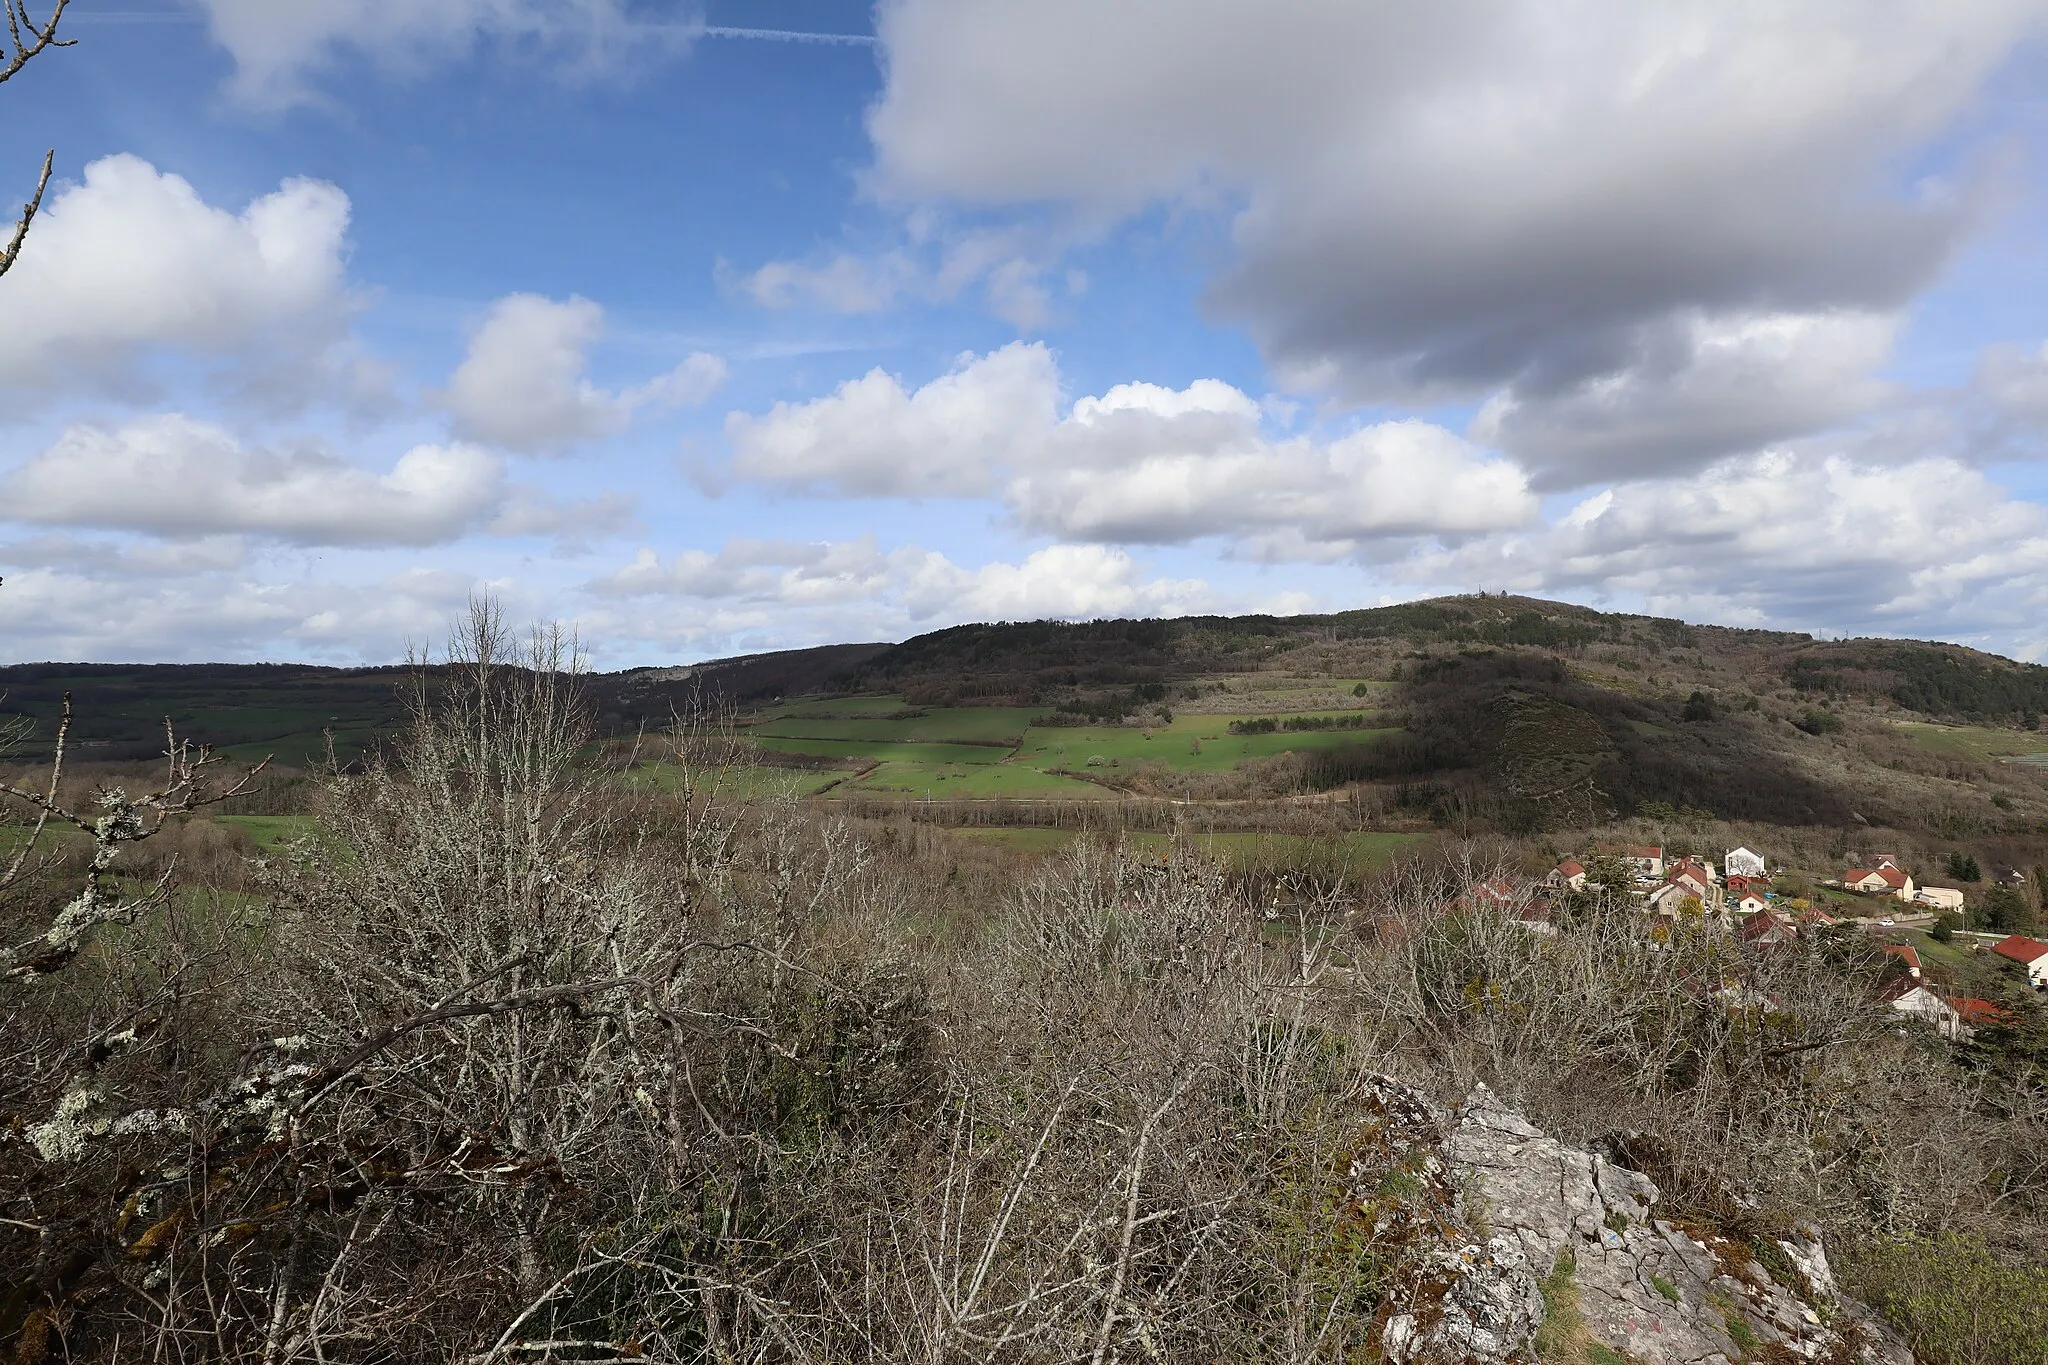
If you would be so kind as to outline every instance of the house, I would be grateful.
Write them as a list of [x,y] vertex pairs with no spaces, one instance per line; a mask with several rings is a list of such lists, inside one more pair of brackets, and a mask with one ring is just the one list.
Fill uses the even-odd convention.
[[1762,892],[1768,890],[1771,883],[1767,876],[1751,876],[1740,874],[1725,876],[1723,885],[1727,894],[1737,896],[1750,891]]
[[1576,891],[1582,890],[1586,883],[1586,870],[1583,865],[1574,859],[1567,858],[1557,864],[1550,874],[1548,880],[1550,885]]
[[1799,930],[1808,930],[1828,927],[1839,923],[1838,919],[1817,907],[1809,907],[1799,913],[1794,923]]
[[1922,966],[1916,949],[1912,945],[1890,944],[1882,947],[1881,951],[1884,956],[1897,959],[1905,964],[1909,977],[1916,980],[1922,977]]
[[2026,971],[2029,984],[2037,989],[2048,985],[2048,944],[2023,936],[2013,935],[1992,946],[1992,952],[2022,966]]
[[1955,998],[1949,1002],[1957,1013],[1961,1027],[1961,1036],[1968,1038],[1976,1028],[2009,1023],[2011,1015],[1990,1002],[1979,998]]
[[1517,917],[1517,922],[1521,927],[1538,936],[1547,937],[1555,936],[1558,931],[1552,920],[1552,907],[1546,902],[1532,899],[1522,909]]
[[1966,1036],[1967,1032],[1960,1011],[1920,982],[1911,978],[1899,978],[1890,983],[1879,996],[1895,1010],[1933,1024],[1944,1038],[1955,1039]]
[[1754,891],[1744,891],[1737,899],[1729,903],[1731,909],[1740,914],[1749,915],[1768,910],[1768,903],[1763,896]]
[[1684,883],[1675,881],[1664,881],[1647,893],[1647,906],[1655,913],[1670,916],[1676,916],[1683,901],[1689,897],[1697,899],[1697,893]]
[[1638,878],[1644,880],[1655,880],[1663,878],[1665,870],[1662,846],[1610,846],[1598,846],[1594,852],[1614,857],[1629,867]]
[[1867,861],[1875,868],[1889,867],[1903,871],[1903,865],[1895,855],[1887,853],[1872,853],[1867,856]]
[[1910,876],[1891,863],[1887,862],[1873,869],[1852,868],[1844,871],[1839,880],[1844,889],[1864,894],[1893,897],[1903,900],[1911,900],[1915,893],[1914,884]]
[[1667,882],[1688,886],[1694,895],[1706,900],[1714,885],[1710,873],[1698,863],[1688,861],[1674,865],[1666,877]]
[[1963,892],[1954,888],[1923,886],[1914,894],[1913,903],[1939,911],[1961,910],[1965,904]]
[[1724,854],[1723,872],[1731,882],[1738,876],[1747,877],[1763,877],[1767,871],[1764,856],[1745,846],[1740,846]]
[[1787,924],[1780,921],[1774,912],[1767,910],[1751,915],[1741,922],[1738,932],[1743,942],[1761,947],[1773,946],[1790,942],[1797,937],[1797,931]]

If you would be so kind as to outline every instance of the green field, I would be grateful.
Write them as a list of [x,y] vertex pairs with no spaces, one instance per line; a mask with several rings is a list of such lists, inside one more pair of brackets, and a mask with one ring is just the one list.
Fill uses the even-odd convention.
[[[906,708],[893,696],[794,702],[744,730],[749,740],[773,751],[827,758],[882,761],[887,768],[846,786],[849,791],[898,792],[923,796],[1039,796],[1079,794],[1069,782],[1044,774],[1061,769],[1116,783],[1118,770],[1156,763],[1178,772],[1226,772],[1244,762],[1292,752],[1365,743],[1392,731],[1385,729],[1277,731],[1269,734],[1231,735],[1232,721],[1360,714],[1365,705],[1302,709],[1281,705],[1257,712],[1182,714],[1149,726],[1030,726],[1034,711],[1021,707]],[[1302,691],[1330,686],[1326,680],[1312,680],[1296,691],[1277,689],[1270,699],[1298,701]],[[1001,768],[974,776],[957,768]]]
[[[701,794],[727,800],[743,801],[777,798],[791,798],[813,795],[854,775],[851,769],[797,769],[748,764],[730,766],[714,770],[699,770],[694,776],[695,787]],[[625,776],[629,782],[654,786],[673,791],[679,788],[682,770],[674,764],[656,763],[639,765]]]
[[1945,725],[1926,722],[1896,722],[1897,729],[1923,748],[1944,756],[1989,761],[2020,761],[2034,763],[2048,763],[2048,734],[1995,727]]
[[314,834],[316,826],[311,817],[283,815],[221,815],[212,817],[222,825],[237,829],[248,835],[259,848],[264,849]]
[[[1116,768],[1157,762],[1181,772],[1223,772],[1247,760],[1268,758],[1282,753],[1366,743],[1393,732],[1389,730],[1339,730],[1282,732],[1254,735],[1230,735],[1229,723],[1247,716],[1179,715],[1171,723],[1146,729],[1131,727],[1064,727],[1029,730],[1019,751],[1019,761],[1047,768],[1091,769],[1113,779]],[[1104,760],[1091,766],[1091,757]]]
[[[89,847],[89,836],[73,827],[53,820],[46,825],[37,846],[39,854],[53,850],[60,844],[74,844],[80,847]],[[11,858],[29,838],[33,831],[31,825],[0,825],[0,858]],[[0,872],[5,872],[5,867],[0,865]]]
[[968,743],[1013,748],[1028,728],[1035,712],[1028,708],[991,708],[944,708],[903,720],[878,717],[832,717],[803,708],[747,729],[744,733],[753,738],[823,739],[904,743]]
[[1906,930],[1893,932],[1885,936],[1888,942],[1907,944],[1916,949],[1925,968],[1942,967],[1959,976],[1965,976],[1978,965],[1969,949],[1965,945],[1966,941],[1960,937],[1945,945],[1936,941],[1924,931]]
[[963,827],[950,831],[957,836],[1027,854],[1048,855],[1066,848],[1076,836],[1075,831],[1038,827]]
[[1113,790],[1090,782],[1046,772],[1022,763],[936,764],[887,761],[857,781],[844,783],[831,794],[838,796],[883,795],[940,799],[1099,799],[1117,796]]
[[909,708],[906,699],[891,695],[867,694],[804,700],[790,703],[776,709],[772,716],[779,718],[795,715],[819,715],[843,718],[856,717],[885,717]]
[[992,764],[1004,760],[1011,751],[998,746],[949,743],[915,743],[878,739],[859,740],[826,738],[816,739],[769,736],[754,739],[762,748],[779,752],[829,758],[890,760],[930,764]]

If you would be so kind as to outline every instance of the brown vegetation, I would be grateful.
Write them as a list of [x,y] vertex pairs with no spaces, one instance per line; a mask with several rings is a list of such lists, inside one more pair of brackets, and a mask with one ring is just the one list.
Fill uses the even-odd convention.
[[[218,892],[165,893],[127,922],[98,921],[65,971],[25,974],[5,987],[0,1325],[20,1359],[334,1360],[1349,1359],[1372,1344],[1380,1288],[1405,1265],[1402,1240],[1359,1215],[1359,1182],[1398,1202],[1403,1177],[1366,1140],[1372,1074],[1393,1071],[1448,1099],[1483,1079],[1547,1126],[1651,1171],[1686,1215],[1744,1242],[1801,1213],[1879,1249],[1897,1235],[1970,1235],[2005,1257],[2043,1255],[2042,1098],[2034,1072],[1962,1063],[1874,1002],[1875,965],[1846,943],[1747,953],[1703,925],[1651,936],[1631,913],[1588,899],[1545,938],[1465,891],[1504,872],[1495,860],[1414,860],[1365,889],[1225,878],[1184,843],[1162,867],[1092,839],[1033,874],[930,826],[826,816],[786,803],[742,808],[625,786],[594,764],[565,642],[541,635],[515,661],[488,610],[390,754],[320,780],[321,833]],[[69,896],[57,864],[8,888],[9,925],[42,926]]]

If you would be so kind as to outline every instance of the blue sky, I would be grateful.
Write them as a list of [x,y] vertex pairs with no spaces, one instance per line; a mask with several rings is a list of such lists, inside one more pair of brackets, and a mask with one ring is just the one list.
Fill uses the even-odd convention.
[[18,199],[53,145],[58,179],[0,299],[0,645],[6,658],[385,661],[438,634],[472,592],[496,592],[516,615],[572,621],[605,668],[918,632],[969,619],[1338,609],[1483,587],[1750,626],[1962,639],[2028,658],[2048,657],[2048,351],[2042,0],[1476,3],[896,0],[715,0],[703,6],[612,0],[75,0],[54,50],[0,89],[0,191]]

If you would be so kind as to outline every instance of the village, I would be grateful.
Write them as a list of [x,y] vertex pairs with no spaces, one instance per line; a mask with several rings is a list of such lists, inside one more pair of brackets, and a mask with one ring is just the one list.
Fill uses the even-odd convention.
[[[2007,1013],[1964,985],[1992,970],[2036,992],[2048,992],[2048,944],[2023,933],[1966,929],[1968,905],[1960,887],[1921,884],[1897,856],[1887,853],[1852,854],[1851,865],[1814,886],[1746,845],[1727,850],[1718,863],[1695,852],[1668,856],[1664,846],[1603,844],[1560,861],[1520,897],[1519,920],[1535,934],[1555,934],[1553,920],[1569,897],[1604,891],[1626,895],[1662,934],[1681,921],[1720,926],[1742,944],[1765,951],[1829,930],[1865,933],[1886,961],[1879,997],[1894,1010],[1932,1025],[1943,1038],[1965,1042],[1979,1029],[2007,1021]],[[2026,875],[2013,869],[1993,879],[1991,895],[2012,895],[2026,888]],[[1501,903],[1508,899],[1506,883],[1480,888],[1481,898]],[[1923,960],[1923,954],[1940,954],[1941,966]]]

